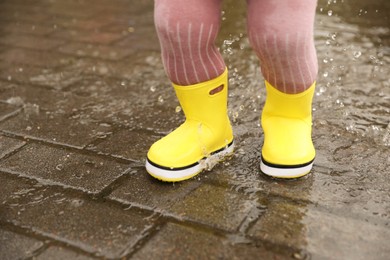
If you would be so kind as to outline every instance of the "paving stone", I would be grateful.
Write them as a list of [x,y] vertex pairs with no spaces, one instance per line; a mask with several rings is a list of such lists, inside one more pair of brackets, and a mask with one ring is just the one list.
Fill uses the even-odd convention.
[[41,10],[44,7],[44,11],[49,14],[53,16],[66,16],[78,19],[87,19],[102,11],[102,9],[97,7],[92,8],[88,3],[80,2],[71,2],[55,1],[57,2],[53,2],[47,3],[47,5],[46,6],[40,6]]
[[40,12],[33,12],[34,8],[31,8],[31,6],[27,6],[24,2],[23,5],[12,5],[2,4],[1,8],[0,17],[2,21],[18,21],[34,23],[38,23],[43,22],[48,19],[49,15],[49,14],[42,11]]
[[366,259],[372,257],[375,259],[385,259],[390,249],[385,241],[390,237],[390,229],[387,227],[383,227],[364,221],[359,220],[349,217],[338,216],[327,212],[317,210],[314,206],[295,205],[280,201],[281,202],[270,203],[264,216],[259,219],[249,232],[250,235],[277,244],[283,244],[299,248],[305,249],[315,258]]
[[12,35],[5,35],[0,39],[0,43],[8,46],[24,48],[35,50],[43,50],[48,51],[53,49],[59,46],[64,44],[64,41],[57,40],[33,36],[21,35],[14,35],[10,34]]
[[204,231],[196,227],[189,227],[171,223],[168,223],[153,237],[148,241],[148,243],[132,256],[132,259],[284,259],[289,258],[287,254],[273,252],[266,249],[262,245],[257,246],[241,244],[234,244],[233,241],[225,237],[216,235],[211,232]]
[[15,139],[0,135],[0,159],[11,152],[12,152],[26,144],[27,143],[16,139]]
[[115,47],[100,45],[96,45],[80,43],[72,43],[61,46],[57,49],[62,53],[74,55],[80,57],[88,57],[106,59],[115,60],[119,60],[134,53],[136,51],[132,48],[123,48]]
[[83,42],[95,44],[109,44],[122,38],[123,36],[120,34],[105,32],[88,31],[70,30],[66,30],[62,31],[59,31],[51,34],[51,37],[65,40],[65,39],[78,42]]
[[152,144],[161,137],[148,131],[136,130],[122,130],[111,135],[106,139],[91,149],[98,151],[102,153],[113,155],[113,156],[133,160],[140,161],[140,162],[145,160],[147,152]]
[[35,85],[47,86],[56,89],[63,89],[67,87],[80,81],[83,77],[81,74],[82,72],[75,69],[70,68],[66,67],[66,68],[57,69],[57,70],[53,69],[49,69],[37,71],[33,74],[31,74],[27,81]]
[[[74,96],[70,93],[64,93],[38,88],[14,85],[2,93],[0,93],[0,98],[11,102],[17,101],[23,105],[23,110],[16,116],[5,121],[0,124],[0,128],[6,132],[56,143],[59,143],[76,147],[81,148],[85,146],[94,140],[101,138],[112,132],[112,127],[107,124],[103,124],[92,118],[87,114],[79,114],[78,112],[81,106],[85,105],[89,100],[86,98]],[[67,125],[67,127],[62,126]]]
[[41,260],[51,259],[62,260],[70,260],[68,259],[77,260],[83,260],[96,259],[91,257],[75,252],[62,247],[51,246],[37,257],[34,257],[34,259]]
[[[2,79],[10,84],[21,83],[31,83],[38,84],[35,82],[30,82],[30,78],[41,77],[47,74],[51,74],[53,70],[44,68],[36,67],[31,66],[23,64],[8,64],[8,66],[0,70],[0,79]],[[48,86],[52,86],[54,84],[50,84],[53,80],[49,80],[51,77],[47,77],[50,85]],[[57,81],[55,86],[61,86],[62,84]],[[44,85],[48,85],[46,81],[45,82],[41,81]],[[64,77],[56,77],[62,79]],[[2,84],[3,86],[3,81]]]
[[223,229],[233,231],[237,230],[239,226],[250,212],[252,210],[258,207],[258,203],[243,194],[232,191],[228,191],[224,188],[205,184],[189,194],[182,200],[174,205],[171,210],[174,214],[186,219],[193,221],[198,222]]
[[[112,78],[92,77],[79,82],[68,89],[78,96],[83,97],[86,101],[74,115],[83,118],[89,117],[101,121],[112,123],[116,125],[120,125],[130,129],[147,129],[159,133],[167,133],[182,123],[184,116],[180,113],[175,112],[179,103],[174,97],[173,90],[169,87],[152,86],[143,84],[139,79],[134,80],[118,79]],[[158,92],[154,88],[160,88]]]
[[55,188],[39,187],[30,186],[30,190],[21,189],[23,182],[20,180],[21,185],[12,185],[11,193],[2,205],[5,210],[0,216],[0,221],[5,222],[9,222],[17,226],[22,226],[48,238],[61,241],[86,252],[102,256],[106,258],[119,258],[122,252],[133,245],[148,228],[152,219],[146,214],[135,209],[127,210],[106,203],[73,196],[67,193],[62,192]]
[[56,53],[52,53],[40,51],[35,51],[23,49],[10,48],[0,54],[0,63],[4,62],[8,64],[11,63],[22,65],[32,65],[36,66],[54,68],[63,65],[69,64],[73,58],[62,54]]
[[39,24],[33,24],[26,22],[16,21],[13,21],[9,22],[2,22],[1,25],[0,31],[7,33],[20,35],[23,34],[29,35],[44,36],[50,33],[55,30],[54,26]]
[[[87,155],[73,151],[59,148],[55,148],[37,144],[29,144],[13,155],[1,161],[0,162],[0,169],[23,176],[34,178],[54,184],[81,190],[90,193],[98,193],[117,178],[124,174],[129,165],[121,163],[108,159],[95,156]],[[20,164],[21,160],[25,163]]]
[[13,105],[12,105],[6,103],[0,102],[0,122],[4,120],[12,114],[14,114],[18,109],[19,111],[20,107]]
[[[125,47],[129,48],[131,46],[132,49],[136,50],[140,50],[159,51],[160,47],[158,39],[155,33],[155,29],[154,28],[150,26],[151,27],[141,28],[137,29],[137,27],[128,27],[131,28],[135,28],[129,30],[133,31],[134,29],[134,32],[129,33],[122,39],[116,42],[114,45],[120,47],[125,48]],[[150,35],[146,38],[145,35]]]
[[292,204],[282,201],[272,201],[267,204],[267,208],[264,214],[249,231],[249,235],[264,240],[266,240],[274,244],[283,245],[300,249],[304,249],[307,244],[306,237],[306,226],[302,223],[305,215],[306,209],[305,205],[297,204]]
[[135,169],[130,172],[131,174],[127,180],[109,196],[109,198],[123,203],[135,205],[140,205],[141,207],[156,208],[161,211],[169,210],[172,205],[181,200],[189,193],[200,185],[202,184],[195,180],[193,180],[181,183],[167,183],[156,180],[149,175],[144,168],[139,169]]
[[70,16],[54,16],[50,18],[48,22],[56,25],[61,31],[66,30],[78,30],[83,31],[98,30],[102,27],[109,24],[113,21],[114,17],[107,17],[107,19],[100,19],[102,18],[97,19],[96,17],[85,19],[81,18],[77,18]]
[[0,259],[24,259],[31,255],[32,252],[43,246],[43,242],[12,232],[6,230],[0,229]]

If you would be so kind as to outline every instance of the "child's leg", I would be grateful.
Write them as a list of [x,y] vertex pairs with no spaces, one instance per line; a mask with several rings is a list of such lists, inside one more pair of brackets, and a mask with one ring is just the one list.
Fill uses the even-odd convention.
[[218,51],[215,45],[215,40],[220,27],[221,5],[221,0],[155,0],[155,23],[161,47],[164,66],[168,76],[173,83],[180,85],[189,85],[209,80],[215,78],[223,73],[225,69],[225,65],[221,55]]
[[252,46],[260,60],[262,73],[268,82],[282,92],[292,94],[301,92],[310,87],[316,79],[318,67],[316,52],[314,47],[313,34],[313,28],[316,4],[316,0],[251,0],[247,0],[248,4],[248,28],[249,38]]
[[263,75],[266,80],[266,87],[267,95],[261,118],[262,127],[264,131],[264,141],[260,166],[262,172],[273,177],[292,178],[303,176],[311,170],[315,155],[315,151],[311,137],[311,107],[318,67],[313,38],[313,28],[316,0],[248,0],[248,28],[250,41],[260,60]]
[[218,162],[233,152],[233,137],[232,128],[227,113],[227,93],[228,87],[227,72],[223,60],[214,43],[220,24],[220,14],[221,0],[155,0],[155,22],[162,49],[162,57],[167,74],[172,82],[177,96],[186,118],[185,122],[173,131],[153,144],[147,153],[146,169],[151,176],[164,181],[179,181],[189,179],[205,169],[210,169]]

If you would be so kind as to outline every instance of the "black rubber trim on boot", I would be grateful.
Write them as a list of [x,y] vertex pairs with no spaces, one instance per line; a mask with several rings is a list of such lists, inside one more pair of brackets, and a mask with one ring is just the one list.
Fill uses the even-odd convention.
[[266,165],[273,168],[287,169],[296,168],[301,168],[309,165],[313,163],[315,159],[316,158],[314,158],[310,161],[306,163],[294,165],[284,165],[271,163],[265,160],[263,156],[261,154],[261,161]]
[[[181,167],[177,167],[173,168],[159,165],[160,164],[155,163],[148,158],[146,158],[149,163],[154,166],[161,169],[173,171],[184,170],[195,166],[199,164],[199,162],[196,162],[190,165],[185,166]],[[232,145],[233,143],[233,139],[228,145],[209,154],[212,155],[218,153],[226,149]],[[205,159],[207,157],[203,157],[201,160]]]

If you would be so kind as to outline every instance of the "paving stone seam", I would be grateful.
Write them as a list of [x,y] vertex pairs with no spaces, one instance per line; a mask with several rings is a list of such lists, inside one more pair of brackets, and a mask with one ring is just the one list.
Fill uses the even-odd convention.
[[46,146],[62,149],[66,149],[75,152],[79,154],[94,156],[124,164],[129,164],[135,167],[143,166],[144,164],[141,162],[136,160],[120,157],[114,156],[110,154],[92,150],[93,149],[86,149],[86,146],[76,146],[64,143],[57,142],[39,138],[32,136],[28,135],[24,135],[5,130],[0,129],[0,134],[12,138],[30,143],[34,143]]
[[45,250],[47,248],[47,244],[49,243],[46,237],[40,235],[33,232],[27,228],[26,227],[14,225],[12,222],[8,222],[2,221],[0,219],[0,225],[1,229],[21,235],[26,237],[29,238],[42,242],[42,246],[41,246],[32,252],[30,252],[30,255],[26,257],[28,258],[33,257],[37,255],[41,250]]
[[[276,246],[291,250],[299,250],[290,246],[274,244],[274,242],[250,236],[237,230],[231,231],[199,221],[195,221],[191,219],[164,211],[160,211],[146,207],[140,204],[130,203],[120,203],[119,201],[106,198],[102,199],[112,205],[122,208],[124,211],[134,208],[140,210],[146,214],[151,214],[151,217],[156,217],[155,224],[143,231],[143,235],[133,243],[127,246],[123,254],[133,255],[133,248],[141,244],[145,244],[144,240],[150,240],[148,230],[152,230],[157,223],[174,223],[191,227],[197,230],[199,229],[206,230],[214,234],[218,234],[221,236],[236,235],[240,235],[250,239],[250,241],[255,242],[267,243],[270,244],[269,248]],[[81,250],[89,254],[93,254],[98,257],[102,255],[97,254],[92,248],[86,247],[79,247],[77,242],[75,242],[44,232],[33,228],[30,230],[16,222],[12,221],[8,222],[5,222],[13,226],[18,227],[38,235],[41,237],[48,238],[55,241],[60,242],[64,245],[70,245],[73,249]],[[74,196],[75,193],[80,197],[85,197],[90,200],[94,198],[93,194],[83,192],[79,190],[70,189],[70,190],[61,185],[60,188],[65,192],[71,191]],[[31,179],[27,176],[22,176],[22,178]],[[0,171],[3,171],[1,167]],[[9,174],[13,173],[5,172]]]
[[26,231],[26,234],[34,234],[34,237],[39,237],[41,241],[42,240],[45,240],[54,241],[64,247],[73,249],[76,251],[80,251],[85,252],[89,254],[93,254],[94,255],[96,251],[91,247],[87,245],[83,244],[70,240],[48,233],[42,231],[33,227],[31,228],[26,227],[16,221],[0,221],[1,224],[16,227],[22,229]]
[[[27,142],[22,142],[22,143],[18,145],[12,150],[2,156],[0,156],[0,162],[5,159],[15,154],[21,150],[26,144],[27,146]],[[0,137],[2,136],[1,134]]]
[[8,119],[18,115],[22,110],[24,108],[18,107],[20,108],[16,108],[16,110],[9,113],[1,117],[0,118],[0,123],[7,120]]
[[134,242],[131,243],[122,250],[119,254],[119,258],[123,258],[128,259],[133,255],[148,242],[153,235],[158,232],[158,226],[156,223],[152,223],[154,224],[149,225],[147,229],[143,230],[141,233]]
[[[154,224],[146,226],[141,232],[141,233],[134,242],[129,243],[128,245],[123,248],[122,252],[118,253],[118,255],[106,255],[102,253],[95,250],[91,247],[86,244],[82,244],[79,247],[80,242],[75,241],[64,238],[42,231],[39,229],[32,227],[25,226],[18,222],[13,220],[5,221],[0,220],[0,227],[9,227],[6,229],[15,230],[19,233],[29,237],[34,238],[45,242],[43,243],[57,244],[63,247],[72,249],[72,251],[81,252],[86,255],[91,255],[98,258],[111,259],[117,259],[121,258],[123,254],[131,252],[133,247],[142,239],[149,234],[149,230],[153,228]],[[67,197],[68,196],[81,198],[92,201],[97,200],[90,194],[85,194],[79,191],[72,190],[62,189],[62,192],[68,193]],[[124,206],[116,203],[109,203],[109,206],[113,206],[119,208],[125,212],[131,208],[124,208]],[[152,214],[147,218],[153,218],[156,214],[151,211],[147,211],[137,207],[137,210],[141,210],[145,215]],[[106,203],[105,199],[100,199],[97,203]],[[49,187],[47,186],[43,186],[42,188]],[[2,171],[0,168],[0,172]]]

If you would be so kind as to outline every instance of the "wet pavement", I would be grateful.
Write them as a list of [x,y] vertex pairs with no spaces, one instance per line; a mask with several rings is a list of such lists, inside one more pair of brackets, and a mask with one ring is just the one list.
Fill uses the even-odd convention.
[[245,1],[225,0],[223,22],[218,42],[230,70],[229,113],[233,123],[237,147],[235,154],[231,159],[191,180],[173,184],[159,182],[148,176],[143,166],[146,152],[152,143],[182,122],[183,116],[162,67],[157,40],[153,25],[153,0],[132,1],[128,0],[68,0],[2,0],[0,4],[0,195],[0,259],[246,259],[388,259],[390,254],[390,55],[389,0],[320,0],[317,10],[315,37],[320,69],[314,104],[314,125],[313,136],[318,155],[312,173],[307,177],[292,181],[270,179],[259,173],[259,157],[263,136],[258,120],[266,96],[257,60],[248,43],[245,28]]

